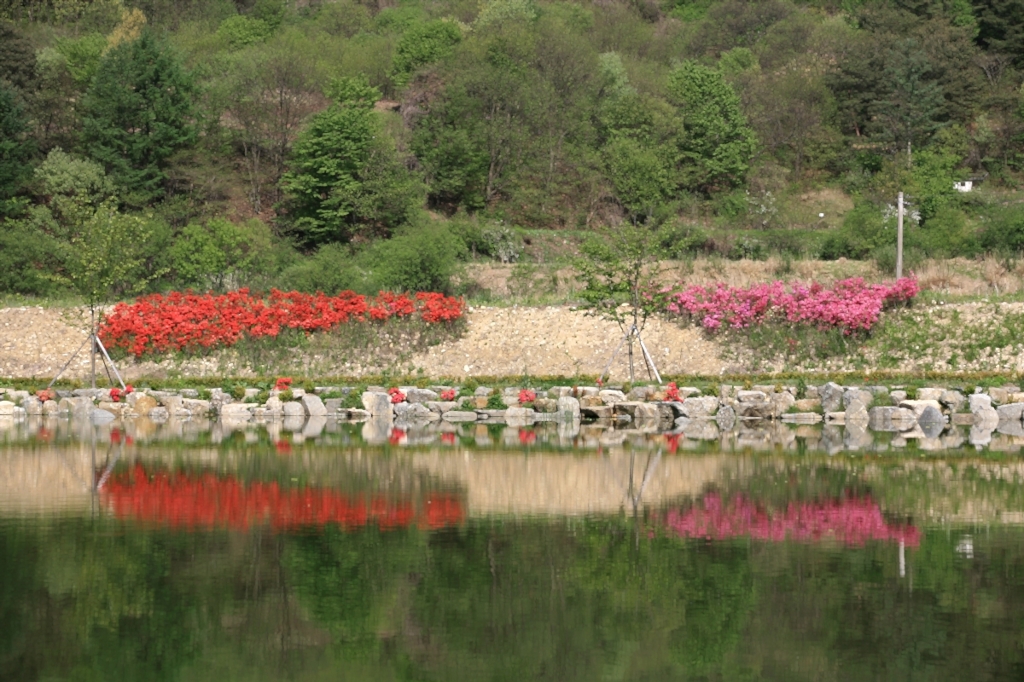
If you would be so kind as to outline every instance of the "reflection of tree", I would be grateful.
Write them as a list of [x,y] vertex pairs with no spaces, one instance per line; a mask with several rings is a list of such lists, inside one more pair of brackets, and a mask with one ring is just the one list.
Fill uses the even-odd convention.
[[992,529],[975,534],[971,559],[956,551],[961,534],[929,531],[909,557],[906,577],[899,577],[894,546],[875,543],[852,549],[810,544],[683,541],[650,533],[649,521],[615,519],[480,521],[431,533],[414,528],[386,531],[370,526],[346,533],[334,526],[289,534],[268,531],[182,533],[99,520],[2,522],[0,533],[0,679],[349,679],[484,680],[845,679],[1021,679],[1024,547],[1019,529]]
[[[12,572],[15,580],[22,579],[21,589],[12,593],[5,574],[4,594],[17,595],[21,600],[13,618],[5,618],[0,626],[0,641],[17,644],[0,652],[0,675],[5,679],[61,678],[108,679],[114,670],[118,680],[176,679],[180,667],[191,657],[209,624],[205,616],[211,608],[197,608],[198,592],[173,578],[175,564],[191,552],[183,552],[182,541],[188,538],[120,532],[115,529],[93,529],[87,521],[77,520],[59,524],[28,537],[17,538],[18,533],[6,533],[0,543],[3,553],[0,564],[17,562],[24,568]],[[8,552],[17,546],[17,556]],[[13,546],[7,542],[17,537]]]

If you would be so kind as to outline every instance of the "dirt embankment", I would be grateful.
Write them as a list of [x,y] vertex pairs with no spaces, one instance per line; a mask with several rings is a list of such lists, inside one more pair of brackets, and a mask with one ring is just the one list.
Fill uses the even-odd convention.
[[[323,353],[318,348],[286,354],[256,371],[263,374],[286,373],[308,376],[361,376],[387,371],[394,373],[420,373],[428,377],[598,375],[607,368],[623,334],[616,325],[565,305],[514,305],[510,307],[476,305],[468,312],[466,334],[419,353],[392,356],[387,367],[375,361],[373,347],[359,354]],[[888,370],[955,369],[942,359],[962,352],[949,345],[964,342],[954,337],[960,329],[998,328],[1004,315],[1017,315],[1024,304],[948,303],[936,299],[968,295],[1005,294],[1024,290],[1024,274],[995,261],[954,260],[928,264],[917,274],[925,291],[914,310],[918,326],[935,327],[935,343],[925,337],[921,349],[905,348],[897,367],[889,361]],[[86,337],[88,313],[72,308],[13,307],[0,310],[0,377],[53,377],[82,345]],[[652,318],[642,336],[659,372],[668,375],[705,375],[798,368],[777,363],[767,364],[694,328]],[[840,261],[832,263],[798,262],[788,263],[770,259],[762,262],[701,261],[674,265],[669,277],[687,283],[709,284],[719,280],[742,286],[774,279],[830,282],[855,275],[878,280],[881,274],[865,263]],[[222,353],[199,359],[120,363],[127,377],[249,375],[255,369],[237,354]],[[517,281],[513,266],[484,266],[472,273],[478,284],[503,301],[516,300]],[[983,358],[968,369],[1012,372],[1024,369],[1024,345],[1012,345],[979,354]],[[89,358],[84,350],[71,361],[65,376],[79,378],[89,375]],[[871,369],[871,352],[862,355],[856,366],[837,358],[822,369]],[[622,381],[628,374],[625,349],[611,366],[612,376]],[[533,277],[571,289],[572,281],[534,272]],[[973,324],[980,313],[992,317],[990,325]],[[643,362],[637,357],[638,374],[644,377]],[[562,301],[572,296],[561,291]]]

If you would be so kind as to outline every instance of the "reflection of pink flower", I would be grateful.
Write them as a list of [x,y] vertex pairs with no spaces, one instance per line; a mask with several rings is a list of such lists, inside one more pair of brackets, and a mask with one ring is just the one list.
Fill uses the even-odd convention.
[[524,445],[530,445],[536,443],[536,432],[530,429],[520,429],[518,435],[520,443]]
[[867,498],[857,498],[816,502],[790,503],[784,511],[772,512],[757,506],[742,495],[736,495],[729,503],[725,503],[718,494],[710,493],[703,498],[703,506],[697,505],[687,511],[673,510],[666,515],[666,525],[681,536],[694,538],[723,539],[735,537],[746,537],[774,542],[788,540],[811,542],[831,537],[844,544],[858,546],[869,540],[886,541],[902,541],[915,548],[920,542],[920,533],[916,527],[891,525],[886,522],[878,505]]
[[448,445],[454,445],[456,442],[456,434],[452,432],[446,432],[441,434],[440,439],[441,443]]

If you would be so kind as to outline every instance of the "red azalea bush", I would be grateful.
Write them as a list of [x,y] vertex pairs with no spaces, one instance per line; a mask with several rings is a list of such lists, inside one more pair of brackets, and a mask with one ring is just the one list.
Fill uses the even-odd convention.
[[396,404],[401,403],[406,401],[406,396],[399,388],[393,387],[387,390],[392,404]]
[[120,388],[114,387],[110,389],[110,397],[112,402],[120,402],[121,396],[126,396],[135,391],[132,385],[128,383],[123,391]]
[[278,391],[284,391],[289,390],[293,380],[291,377],[280,377],[276,379],[274,388]]
[[519,393],[518,397],[518,401],[521,406],[534,403],[536,399],[536,394],[533,390],[527,389],[522,389]]
[[670,382],[666,390],[665,395],[665,401],[672,401],[679,402],[682,400],[678,390],[677,384],[674,382]]
[[35,395],[41,402],[45,402],[56,399],[56,392],[50,388],[46,388],[48,389],[43,389],[36,392]]
[[756,285],[746,288],[730,287],[722,282],[712,287],[691,286],[669,296],[668,312],[692,317],[700,325],[711,332],[724,326],[738,329],[774,321],[809,324],[823,329],[838,328],[846,335],[869,330],[876,324],[883,310],[911,301],[920,291],[915,278],[903,278],[891,284],[867,285],[861,277],[838,281],[830,290],[816,283],[808,287],[796,283],[788,293],[781,282]]
[[440,397],[442,401],[450,402],[455,400],[456,395],[456,391],[453,389],[446,389],[441,391]]
[[134,303],[119,303],[105,318],[97,333],[108,348],[118,348],[138,357],[148,353],[161,353],[171,351],[190,351],[233,345],[243,338],[275,337],[284,329],[296,329],[307,333],[331,329],[346,322],[385,321],[392,318],[408,318],[418,314],[423,321],[432,324],[457,320],[465,314],[464,300],[438,293],[396,294],[381,292],[374,300],[348,290],[334,296],[272,290],[267,299],[253,294],[246,288],[221,295],[174,292],[165,296],[157,294],[138,298]]
[[869,540],[886,541],[902,541],[915,548],[920,542],[920,531],[914,526],[891,525],[885,521],[878,504],[867,498],[860,498],[792,503],[784,510],[774,513],[758,506],[742,495],[735,496],[731,502],[725,503],[717,493],[708,493],[702,503],[686,511],[671,510],[666,517],[667,527],[683,537],[713,539],[744,537],[775,542],[788,540],[810,542],[831,538],[843,544],[857,546]]

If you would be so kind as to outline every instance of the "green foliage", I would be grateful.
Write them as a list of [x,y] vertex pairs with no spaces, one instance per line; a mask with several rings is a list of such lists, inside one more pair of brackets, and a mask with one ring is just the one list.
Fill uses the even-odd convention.
[[59,265],[54,255],[58,248],[54,239],[38,229],[28,221],[18,221],[8,220],[0,225],[0,292],[40,296],[53,293],[57,285],[51,274]]
[[455,46],[462,40],[462,34],[458,25],[451,21],[436,20],[413,26],[404,32],[395,49],[392,65],[392,77],[397,85],[405,85],[419,67],[435,62],[452,54]]
[[376,242],[360,254],[359,262],[365,269],[374,288],[397,291],[436,291],[452,293],[454,276],[459,270],[459,259],[465,257],[466,247],[445,225],[426,225],[411,228],[391,239]]
[[635,219],[645,220],[651,217],[670,195],[673,190],[669,172],[657,150],[643,145],[629,138],[619,137],[608,144],[604,150],[608,175],[615,189],[617,198]]
[[269,228],[259,220],[252,220],[243,225],[237,225],[221,218],[214,218],[203,224],[191,223],[184,228],[174,241],[168,253],[170,267],[175,282],[180,286],[221,291],[252,285],[255,279],[265,275],[271,269],[273,242]]
[[196,138],[194,98],[195,87],[191,78],[167,46],[158,41],[150,31],[144,31],[140,39],[118,45],[105,56],[83,103],[82,132],[83,146],[91,157],[105,166],[114,181],[124,190],[126,199],[138,204],[144,204],[163,196],[168,161],[176,150],[192,145]]
[[75,199],[91,203],[96,203],[115,195],[115,185],[105,173],[101,164],[69,154],[58,147],[50,151],[45,160],[35,169],[34,176],[39,192],[51,200],[62,198]]
[[265,41],[272,34],[272,28],[264,20],[244,15],[237,15],[225,19],[217,29],[217,36],[224,40],[234,49],[239,49]]
[[679,147],[679,172],[682,186],[690,189],[711,192],[736,186],[743,182],[757,145],[756,138],[740,108],[739,98],[718,71],[688,60],[675,68],[670,74],[668,88],[671,100],[681,109],[685,135]]
[[980,238],[982,246],[989,251],[1020,254],[1024,252],[1024,208],[1013,206],[995,211],[986,224]]
[[364,280],[364,275],[356,263],[348,245],[333,243],[322,246],[314,254],[288,267],[281,273],[280,280],[282,288],[310,292],[321,291],[332,294],[346,290],[354,290],[363,293],[368,293]]
[[508,408],[499,392],[495,391],[488,396],[486,405],[486,409],[497,410],[503,410]]
[[349,242],[355,237],[385,236],[408,219],[411,213],[422,201],[422,187],[416,177],[401,163],[393,140],[386,134],[372,105],[380,95],[363,80],[339,79],[332,87],[331,94],[336,100],[327,111],[315,116],[294,145],[291,170],[283,176],[283,185],[289,196],[288,209],[291,229],[307,248],[333,242]]
[[708,252],[711,246],[709,236],[703,229],[696,225],[676,220],[666,223],[658,229],[656,235],[657,245],[664,257],[672,259],[681,259]]
[[889,220],[880,208],[868,202],[862,202],[846,215],[841,229],[826,239],[822,246],[820,256],[827,261],[840,258],[863,259],[867,257],[877,248],[895,246],[896,238],[895,219]]
[[28,122],[23,107],[19,105],[12,90],[0,80],[0,216],[4,215],[6,203],[15,193],[31,171],[28,163],[34,150],[33,140],[27,136]]
[[98,70],[107,47],[107,38],[100,34],[90,34],[74,39],[67,39],[58,41],[55,46],[55,50],[64,58],[64,64],[75,83],[83,92],[90,86]]
[[88,212],[74,228],[70,241],[61,243],[62,259],[64,269],[63,278],[92,306],[108,300],[112,295],[140,293],[151,276],[144,271],[147,242],[153,233],[153,226],[140,216],[121,214],[113,201],[106,201],[93,211]]
[[657,233],[649,226],[624,224],[614,230],[588,239],[581,247],[581,255],[575,265],[584,286],[579,295],[585,307],[604,318],[616,322],[625,332],[635,325],[638,331],[642,331],[648,317],[663,309],[667,294],[657,282],[657,262],[660,256]]

